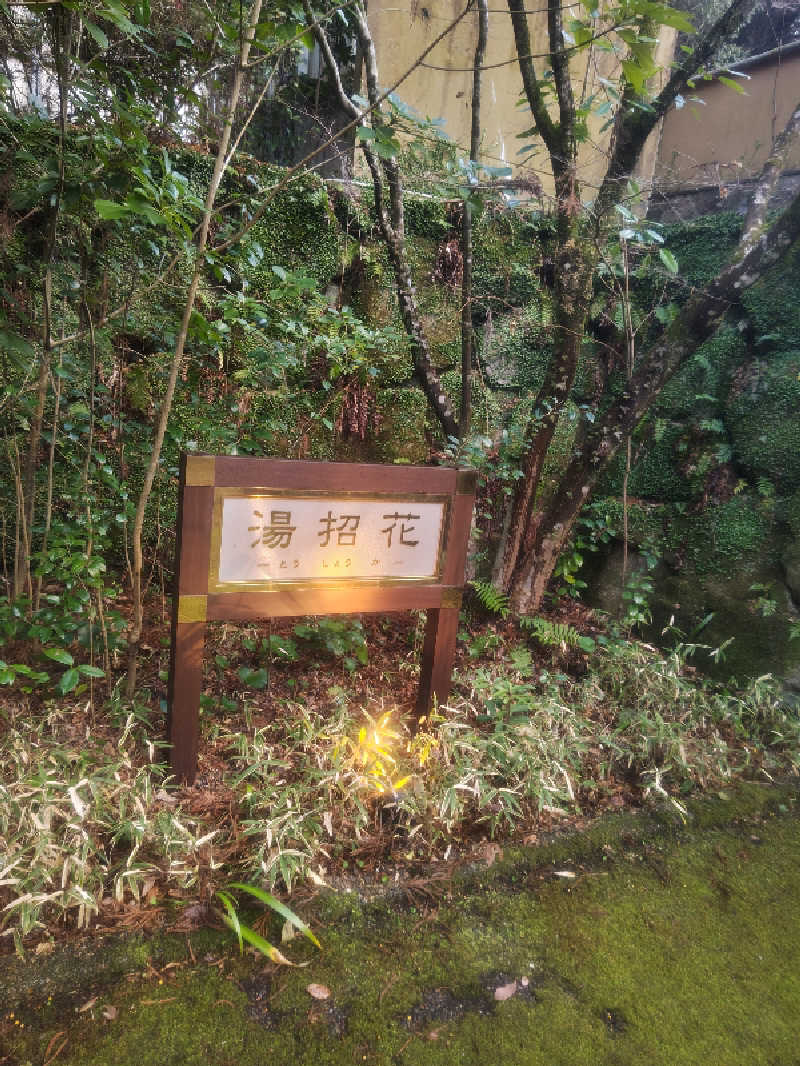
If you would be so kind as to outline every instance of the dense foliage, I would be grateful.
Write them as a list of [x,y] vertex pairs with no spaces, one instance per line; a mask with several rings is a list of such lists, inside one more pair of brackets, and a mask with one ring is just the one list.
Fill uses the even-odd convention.
[[[0,887],[5,924],[18,939],[58,914],[82,923],[160,890],[212,895],[216,859],[285,887],[320,863],[359,863],[362,837],[378,851],[400,837],[426,856],[445,852],[452,835],[508,834],[534,821],[649,792],[681,809],[679,791],[744,769],[797,770],[797,721],[777,690],[761,677],[745,693],[695,682],[686,661],[692,653],[723,654],[726,634],[711,636],[707,584],[725,577],[773,646],[787,649],[797,628],[790,592],[799,586],[800,468],[798,408],[800,255],[782,254],[798,205],[743,244],[741,219],[725,214],[670,228],[649,223],[633,208],[641,193],[614,148],[604,211],[583,211],[574,169],[589,120],[618,112],[619,141],[643,134],[656,24],[686,29],[685,18],[665,6],[634,0],[569,22],[538,82],[522,56],[528,103],[555,165],[556,201],[545,211],[541,187],[521,200],[509,194],[505,172],[464,161],[430,121],[417,120],[399,98],[351,102],[375,181],[344,183],[282,166],[302,155],[309,101],[321,92],[330,133],[311,140],[330,165],[351,143],[333,135],[348,117],[331,71],[349,79],[357,4],[326,22],[334,63],[315,80],[306,74],[313,12],[287,9],[185,3],[178,21],[168,4],[65,1],[34,10],[0,3],[7,36],[0,79],[0,465],[0,687],[0,829],[10,856]],[[477,601],[496,618],[544,601],[544,590],[566,598],[586,586],[588,556],[619,541],[638,558],[616,584],[618,628],[586,627],[586,616],[530,617],[498,634],[493,622],[462,631],[458,697],[412,738],[392,708],[410,701],[402,682],[392,700],[378,665],[359,707],[346,691],[369,666],[364,628],[351,620],[303,621],[284,633],[217,634],[203,708],[211,802],[166,792],[162,743],[178,455],[197,452],[396,462],[473,462],[482,475],[471,564]],[[668,580],[687,573],[702,593],[679,624],[704,635],[665,659],[626,638],[650,619],[656,600],[650,571],[660,562]],[[555,123],[541,101],[570,80],[564,56],[609,39],[625,56],[615,84],[584,109],[564,105]],[[462,287],[471,258],[469,324],[476,336],[470,428],[456,418],[464,399]],[[283,157],[272,142],[283,108],[291,109],[297,141]],[[736,287],[730,275],[762,250],[760,283]],[[386,653],[405,679],[416,663],[416,647]],[[671,369],[637,385],[639,375],[662,360]],[[463,255],[464,216],[472,220],[470,256]],[[704,37],[695,67],[715,54]],[[320,660],[325,668],[309,680],[302,671]],[[452,411],[430,401],[449,394]],[[533,589],[531,560],[543,562]]]

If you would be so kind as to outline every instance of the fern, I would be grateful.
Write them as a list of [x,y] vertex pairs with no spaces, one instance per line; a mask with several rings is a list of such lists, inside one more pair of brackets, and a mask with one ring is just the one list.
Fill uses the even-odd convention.
[[581,634],[569,624],[554,622],[544,618],[527,616],[520,619],[521,626],[525,629],[532,632],[535,637],[542,645],[552,647],[560,647],[563,651],[570,647],[577,647],[588,652],[594,650],[595,642],[593,638]]
[[469,583],[476,594],[478,599],[483,606],[492,613],[500,615],[504,619],[508,617],[510,610],[508,596],[501,592],[490,583],[481,581],[473,581]]

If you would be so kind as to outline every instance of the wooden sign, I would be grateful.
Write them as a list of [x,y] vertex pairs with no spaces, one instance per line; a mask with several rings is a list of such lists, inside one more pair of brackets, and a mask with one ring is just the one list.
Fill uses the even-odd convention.
[[444,468],[329,463],[191,454],[181,459],[169,692],[168,730],[172,770],[181,781],[192,784],[196,773],[203,654],[207,621],[244,621],[281,616],[348,613],[380,613],[421,608],[428,610],[416,712],[426,714],[434,698],[445,703],[449,692],[476,480],[475,471]]

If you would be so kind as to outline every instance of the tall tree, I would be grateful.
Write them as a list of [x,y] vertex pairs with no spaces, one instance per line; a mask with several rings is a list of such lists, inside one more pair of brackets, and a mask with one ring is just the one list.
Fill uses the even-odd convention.
[[[546,458],[575,380],[582,341],[587,332],[594,276],[603,242],[619,229],[615,212],[625,197],[629,178],[652,130],[693,81],[711,63],[719,47],[733,37],[750,7],[750,0],[733,0],[671,73],[664,87],[651,99],[646,86],[656,71],[651,54],[658,24],[685,29],[685,18],[663,5],[633,1],[615,12],[614,34],[627,46],[628,58],[623,60],[608,167],[596,193],[581,186],[578,169],[579,122],[569,61],[574,48],[564,48],[565,39],[585,48],[602,32],[595,18],[572,19],[567,27],[559,0],[548,0],[548,72],[542,75],[533,56],[527,15],[520,0],[508,0],[525,94],[538,133],[548,153],[555,187],[554,351],[526,426],[523,471],[511,500],[511,512],[496,569],[497,582],[519,611],[537,607],[577,518],[601,473],[668,380],[718,326],[735,295],[756,282],[797,237],[800,207],[796,200],[767,231],[763,230],[765,200],[788,146],[797,136],[796,120],[791,120],[754,192],[754,209],[733,260],[704,291],[694,294],[668,329],[646,350],[638,353],[637,366],[620,398],[602,395],[580,425],[570,461],[555,485],[545,493],[541,479]],[[558,104],[554,117],[547,103],[553,95]]]

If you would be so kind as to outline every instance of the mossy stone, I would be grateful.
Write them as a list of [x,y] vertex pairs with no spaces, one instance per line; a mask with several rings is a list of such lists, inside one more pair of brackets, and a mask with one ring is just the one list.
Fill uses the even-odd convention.
[[753,478],[764,477],[789,490],[800,488],[800,349],[794,351],[779,353],[754,363],[738,381],[725,415],[736,459],[746,473]]

